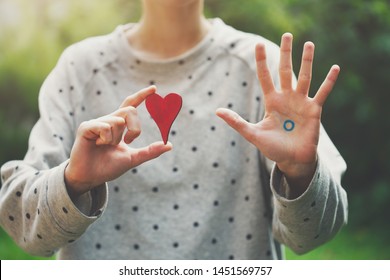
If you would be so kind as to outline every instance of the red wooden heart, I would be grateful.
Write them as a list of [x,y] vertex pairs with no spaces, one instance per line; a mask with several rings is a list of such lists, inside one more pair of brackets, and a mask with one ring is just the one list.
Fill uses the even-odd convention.
[[145,101],[146,107],[149,113],[157,125],[160,131],[164,144],[167,144],[170,129],[180,110],[182,106],[182,99],[180,95],[175,93],[171,93],[164,97],[164,98],[157,94],[152,94],[147,97]]

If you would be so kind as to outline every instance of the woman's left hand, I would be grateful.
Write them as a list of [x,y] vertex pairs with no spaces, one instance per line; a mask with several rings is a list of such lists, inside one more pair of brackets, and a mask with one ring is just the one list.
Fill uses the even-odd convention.
[[310,86],[314,53],[314,44],[310,42],[305,43],[303,52],[302,61],[296,88],[293,88],[292,54],[292,35],[287,33],[282,36],[280,51],[280,61],[279,70],[281,89],[277,90],[272,80],[266,61],[266,53],[264,44],[256,44],[256,53],[257,73],[264,95],[265,115],[263,120],[255,124],[246,121],[236,113],[230,110],[221,108],[216,111],[217,115],[238,132],[246,139],[253,144],[268,158],[274,161],[286,177],[290,185],[295,187],[296,197],[305,191],[309,184],[315,171],[317,162],[317,149],[319,138],[320,125],[322,108],[337,79],[340,69],[337,65],[332,66],[326,78],[313,98],[308,97]]

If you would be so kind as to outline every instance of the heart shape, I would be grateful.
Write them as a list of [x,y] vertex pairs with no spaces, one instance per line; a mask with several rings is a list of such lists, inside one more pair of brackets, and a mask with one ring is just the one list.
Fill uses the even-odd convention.
[[155,93],[148,96],[145,101],[146,107],[150,115],[157,125],[160,131],[164,144],[167,144],[170,129],[173,123],[181,109],[182,105],[182,99],[180,95],[176,93],[171,93],[165,96],[164,98],[159,95]]

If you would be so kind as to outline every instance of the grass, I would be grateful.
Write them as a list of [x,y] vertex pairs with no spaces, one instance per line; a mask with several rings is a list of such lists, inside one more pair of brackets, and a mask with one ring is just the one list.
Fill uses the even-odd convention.
[[297,255],[289,249],[286,249],[286,258],[293,260],[390,260],[390,243],[388,238],[389,234],[388,230],[376,227],[364,227],[356,229],[352,229],[347,227],[340,231],[338,235],[333,239],[327,243],[304,255]]
[[[389,234],[389,230],[385,230],[377,227],[364,227],[359,229],[344,228],[333,240],[306,254],[300,256],[293,253],[290,249],[286,248],[286,258],[293,260],[390,260],[390,243],[388,239]],[[20,249],[2,229],[0,229],[0,260],[32,260],[49,259],[47,258],[37,257],[31,256]]]
[[14,241],[0,228],[0,260],[36,260],[49,259],[51,258],[47,258],[32,256],[28,254],[18,247]]

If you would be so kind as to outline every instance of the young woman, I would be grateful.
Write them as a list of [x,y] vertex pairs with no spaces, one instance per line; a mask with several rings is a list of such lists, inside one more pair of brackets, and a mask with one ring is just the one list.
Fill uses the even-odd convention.
[[[280,242],[300,253],[307,252],[334,236],[347,219],[347,198],[339,180],[345,169],[345,163],[321,126],[320,122],[322,107],[338,76],[339,68],[334,65],[313,99],[308,97],[314,48],[311,42],[305,44],[300,72],[296,81],[292,72],[291,58],[292,34],[283,34],[280,48],[262,37],[238,31],[217,19],[206,19],[203,14],[203,0],[143,0],[143,15],[138,23],[119,26],[112,34],[88,39],[69,47],[43,85],[40,94],[40,118],[31,133],[28,152],[24,160],[6,163],[2,168],[3,187],[0,194],[0,223],[22,248],[33,254],[50,255],[57,251],[59,259],[278,259],[283,257]],[[144,100],[156,91],[162,95],[172,92],[178,92],[183,98],[183,107],[172,128],[168,145],[161,142],[158,130],[145,108]]]

